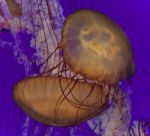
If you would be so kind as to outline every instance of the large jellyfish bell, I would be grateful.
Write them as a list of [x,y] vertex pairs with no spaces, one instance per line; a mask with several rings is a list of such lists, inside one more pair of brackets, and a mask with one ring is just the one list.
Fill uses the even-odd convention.
[[118,26],[110,19],[106,16],[100,13],[95,11],[85,10],[81,10],[69,16],[66,21],[62,33],[62,39],[60,43],[59,47],[63,49],[64,53],[64,61],[69,64],[73,71],[81,74],[90,79],[107,82],[109,84],[116,84],[119,80],[125,79],[129,77],[134,73],[135,67],[133,61],[132,51],[128,40],[126,36],[119,26]]

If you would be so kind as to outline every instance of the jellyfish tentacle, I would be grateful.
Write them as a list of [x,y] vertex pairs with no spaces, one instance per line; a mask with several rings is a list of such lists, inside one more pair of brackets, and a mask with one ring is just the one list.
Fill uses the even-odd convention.
[[[55,109],[55,117],[54,117],[56,121],[57,115],[57,113],[60,107],[62,102],[66,99],[68,102],[69,100],[67,97],[67,95],[69,95],[71,91],[71,88],[68,93],[67,91],[67,94],[65,94],[65,90],[67,90],[67,87],[73,82],[72,79],[68,85],[67,85],[65,89],[63,89],[61,82],[61,77],[57,77],[59,78],[59,83],[61,90],[62,93],[59,97],[56,104]],[[76,81],[75,81],[73,86],[72,89],[73,89],[76,83]],[[62,96],[63,96],[65,97],[61,99]],[[60,104],[59,102],[60,100]]]
[[[92,94],[94,88],[94,84],[93,84],[90,91],[87,95],[87,97],[86,95],[84,99],[83,97],[83,99],[80,103],[78,109],[76,113],[76,122],[78,122],[78,113],[80,109],[82,106],[82,105],[87,98]],[[87,108],[87,110],[88,110],[88,109]]]
[[49,73],[53,71],[55,69],[59,67],[59,65],[63,63],[63,61],[60,61],[62,62],[58,62],[60,63],[58,64],[47,71],[46,70],[43,74]]
[[[42,28],[45,39],[47,52],[47,58],[49,53],[48,50],[48,41],[44,27],[44,25],[42,19],[41,13],[40,9],[39,4],[38,4],[38,8],[39,12],[40,21]],[[44,73],[46,69],[48,63],[47,60],[43,71],[43,73]],[[39,3],[39,0],[35,0],[37,1],[37,3]]]

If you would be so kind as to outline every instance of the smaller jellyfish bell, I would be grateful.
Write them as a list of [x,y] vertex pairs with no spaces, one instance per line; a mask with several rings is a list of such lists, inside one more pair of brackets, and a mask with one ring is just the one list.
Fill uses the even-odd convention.
[[64,53],[63,57],[65,62],[70,66],[75,73],[78,73],[90,79],[100,81],[98,82],[104,81],[108,84],[112,84],[112,85],[116,84],[121,80],[126,79],[134,74],[135,68],[133,59],[132,50],[128,39],[125,34],[118,25],[114,23],[111,19],[104,15],[98,12],[89,10],[80,10],[68,16],[65,22],[62,32],[62,39],[59,45],[59,47],[63,49]]
[[56,126],[66,126],[78,124],[91,118],[99,114],[104,110],[107,104],[107,96],[103,88],[100,88],[99,85],[95,84],[89,84],[84,82],[82,83],[76,80],[62,77],[60,78],[52,76],[41,76],[39,77],[29,78],[22,80],[17,84],[15,85],[13,93],[13,97],[18,106],[29,115],[38,121],[39,121],[45,124]]

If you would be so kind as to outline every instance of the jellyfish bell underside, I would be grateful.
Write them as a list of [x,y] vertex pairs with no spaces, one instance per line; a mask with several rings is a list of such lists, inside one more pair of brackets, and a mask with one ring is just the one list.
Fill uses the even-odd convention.
[[104,81],[108,84],[112,84],[112,85],[116,84],[120,81],[128,78],[133,75],[135,70],[135,66],[133,60],[132,50],[128,39],[124,33],[119,26],[106,16],[96,11],[86,10],[80,10],[67,17],[62,32],[62,38],[58,47],[63,49],[64,55],[63,57],[66,64],[67,63],[75,73],[79,73],[87,78],[100,81]]
[[65,126],[74,125],[80,123],[89,119],[99,114],[104,108],[107,103],[107,99],[105,91],[97,85],[96,84],[88,83],[77,81],[73,79],[66,78],[60,77],[62,78],[51,76],[42,76],[38,77],[28,78],[21,81],[15,86],[13,93],[13,97],[18,106],[29,115],[38,121],[43,123],[46,124],[56,126]]

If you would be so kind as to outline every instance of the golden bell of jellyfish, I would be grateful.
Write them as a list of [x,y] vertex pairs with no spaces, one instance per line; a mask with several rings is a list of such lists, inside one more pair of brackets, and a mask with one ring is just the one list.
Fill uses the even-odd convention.
[[105,82],[112,85],[116,84],[121,80],[126,79],[132,75],[133,75],[135,70],[135,66],[133,60],[132,50],[129,42],[125,34],[117,24],[113,22],[110,18],[98,12],[89,10],[80,10],[68,16],[65,22],[62,32],[62,39],[59,45],[59,47],[63,49],[64,53],[64,60],[71,68],[75,73],[78,73],[90,79],[96,80],[100,82],[104,81]]
[[105,106],[107,101],[106,96],[106,94],[103,89],[104,88],[100,88],[99,85],[93,84],[89,84],[84,82],[82,83],[76,80],[60,77],[61,78],[49,76],[39,76],[41,77],[28,78],[19,82],[15,87],[14,90],[13,95],[14,99],[18,106],[22,108],[25,112],[35,119],[45,124],[56,126],[65,126],[77,124],[84,121],[89,119],[97,115],[103,110]]

